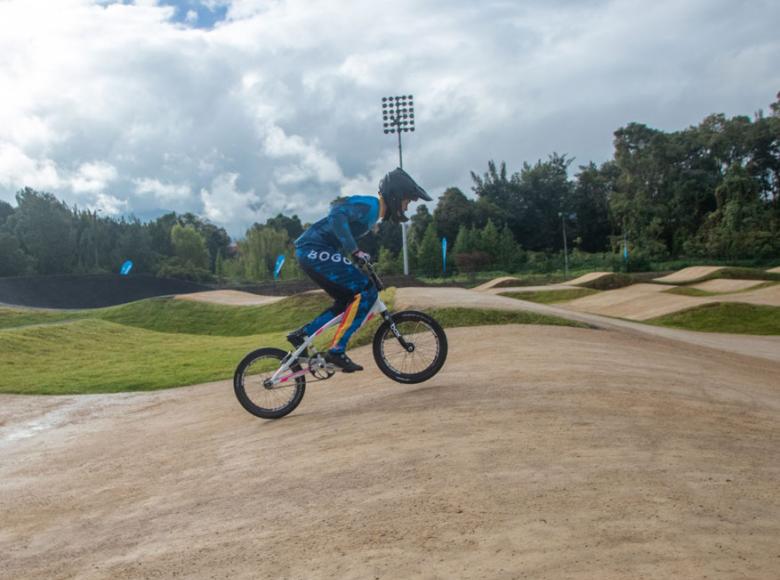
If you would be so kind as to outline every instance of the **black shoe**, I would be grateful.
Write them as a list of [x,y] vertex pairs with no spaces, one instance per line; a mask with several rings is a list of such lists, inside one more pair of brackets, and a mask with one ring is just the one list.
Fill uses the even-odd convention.
[[[298,329],[287,335],[287,339],[293,346],[296,351],[306,340],[307,336],[305,333],[303,328]],[[300,356],[307,357],[307,349],[305,349]]]
[[349,373],[363,370],[363,367],[353,362],[344,352],[336,353],[329,351],[325,354],[325,361],[332,364],[346,373]]

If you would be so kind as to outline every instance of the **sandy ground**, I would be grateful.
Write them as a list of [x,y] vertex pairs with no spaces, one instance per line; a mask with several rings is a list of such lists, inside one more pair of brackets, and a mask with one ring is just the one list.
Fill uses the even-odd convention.
[[231,290],[220,290],[177,295],[175,297],[176,299],[187,300],[237,306],[260,305],[270,304],[283,299],[283,296],[263,296],[241,291]]
[[544,291],[567,290],[580,289],[580,287],[568,284],[547,284],[549,285],[531,286],[509,287],[490,288],[482,291],[492,294],[501,294],[513,292],[531,292]]
[[780,273],[780,266],[778,266],[767,270],[767,272],[774,273]]
[[509,310],[522,310],[556,316],[581,322],[596,328],[621,331],[654,339],[662,339],[709,348],[717,352],[757,357],[780,363],[780,336],[755,336],[697,332],[654,326],[632,321],[572,310],[565,307],[572,302],[561,305],[545,305],[497,295],[480,293],[458,288],[401,288],[396,291],[396,309],[443,307],[456,307],[460,305]]
[[723,267],[705,266],[696,266],[682,269],[666,276],[654,279],[655,281],[670,284],[685,283],[697,280],[719,270],[723,269]]
[[492,293],[510,291],[534,291],[538,289],[567,289],[610,275],[608,272],[592,272],[561,284],[555,284],[543,286],[534,286],[502,287],[498,288],[497,286],[508,281],[515,281],[520,282],[520,278],[509,276],[496,278],[472,289],[479,292],[484,292],[488,291]]
[[491,280],[473,288],[473,290],[478,291],[484,291],[495,288],[498,285],[504,283],[508,281],[517,282],[522,282],[519,278],[511,276],[506,276],[504,277],[498,277]]
[[368,370],[310,386],[300,408],[283,421],[260,421],[242,411],[226,382],[155,393],[89,397],[0,396],[0,578],[485,578],[578,579],[645,578],[776,579],[780,554],[780,407],[779,364],[621,331],[523,326],[450,329],[450,358],[440,375],[423,385],[396,385],[377,372],[366,347],[352,353]]
[[586,283],[611,275],[611,272],[591,272],[569,281],[568,280],[567,284],[574,285],[578,285]]
[[666,293],[667,285],[641,283],[614,290],[603,292],[564,303],[560,306],[573,310],[636,320],[644,320],[697,306],[700,302],[700,298]]
[[561,304],[564,308],[578,311],[636,320],[647,320],[660,316],[714,302],[734,302],[772,306],[780,306],[780,285],[773,286],[734,294],[708,297],[696,297],[667,293],[668,287],[652,284],[636,284],[628,287],[596,294]]

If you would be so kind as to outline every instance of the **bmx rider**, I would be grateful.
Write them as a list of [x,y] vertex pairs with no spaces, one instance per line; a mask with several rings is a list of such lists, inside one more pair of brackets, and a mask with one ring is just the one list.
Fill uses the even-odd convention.
[[352,261],[370,261],[370,256],[358,248],[356,241],[373,229],[380,219],[398,223],[409,221],[405,214],[410,202],[419,200],[432,201],[431,197],[401,168],[396,168],[383,177],[379,185],[378,198],[371,196],[351,196],[334,205],[327,216],[309,227],[295,242],[297,260],[307,275],[334,299],[333,305],[307,324],[287,336],[288,341],[297,349],[309,335],[343,312],[344,316],[324,359],[346,373],[364,370],[346,355],[346,347],[352,335],[361,326],[377,297],[377,290],[366,275]]

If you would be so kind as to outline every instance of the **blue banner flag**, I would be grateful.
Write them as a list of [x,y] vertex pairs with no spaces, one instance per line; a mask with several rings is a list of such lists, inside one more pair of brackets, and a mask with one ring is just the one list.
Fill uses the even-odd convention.
[[130,260],[126,260],[122,265],[120,271],[120,275],[127,276],[131,270],[133,266],[133,262]]
[[628,260],[629,254],[627,245],[624,244],[624,249],[623,254],[624,260]]
[[446,238],[442,238],[442,246],[443,268],[443,272],[446,273],[446,267],[447,245],[447,240]]
[[274,272],[274,279],[278,279],[279,274],[285,261],[285,256],[283,255],[279,255],[276,261]]

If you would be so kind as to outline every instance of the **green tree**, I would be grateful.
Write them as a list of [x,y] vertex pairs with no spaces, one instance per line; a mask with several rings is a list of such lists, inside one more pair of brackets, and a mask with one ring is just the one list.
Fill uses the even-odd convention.
[[479,233],[477,245],[477,249],[488,254],[494,262],[497,261],[498,255],[499,237],[499,232],[492,220],[489,220],[484,228]]
[[496,265],[502,270],[509,272],[514,272],[522,265],[525,260],[525,252],[515,240],[513,235],[509,227],[505,225],[501,230],[497,244],[495,255]]
[[377,268],[379,273],[383,275],[393,275],[402,273],[402,264],[399,263],[399,257],[395,255],[387,248],[380,248],[377,260]]
[[244,278],[255,280],[271,280],[278,254],[288,254],[289,248],[287,231],[256,225],[247,230],[246,238],[238,243]]
[[0,200],[0,229],[5,224],[7,220],[14,212],[14,208],[8,203],[4,201]]
[[525,247],[535,250],[557,250],[562,246],[557,225],[559,211],[570,211],[572,186],[567,173],[571,160],[554,152],[546,161],[538,161],[534,166],[524,163],[521,171],[508,177],[505,162],[498,169],[492,160],[488,165],[488,172],[481,177],[471,173],[478,200],[475,206],[475,223],[481,228],[490,220],[497,226],[508,224],[516,239]]
[[226,271],[224,263],[225,261],[223,257],[222,251],[220,250],[217,255],[217,258],[215,264],[215,274],[220,281],[226,276]]
[[22,250],[16,238],[12,235],[8,233],[0,231],[0,276],[15,276],[27,274],[31,266],[32,260]]
[[442,257],[441,242],[439,238],[434,224],[430,223],[425,231],[421,242],[416,252],[417,260],[416,268],[423,273],[430,276],[442,275]]
[[154,255],[151,245],[151,236],[149,230],[139,220],[135,219],[129,222],[120,222],[120,227],[115,236],[115,246],[112,252],[112,261],[115,267],[110,269],[115,271],[125,260],[133,260],[134,272],[152,272],[154,268]]
[[156,254],[162,257],[169,256],[173,256],[174,252],[171,240],[171,231],[174,225],[178,224],[178,217],[175,212],[171,212],[157,218],[147,226],[150,233],[152,246]]
[[461,227],[466,226],[472,226],[474,221],[474,207],[475,203],[467,198],[459,188],[451,187],[446,190],[439,199],[436,207],[433,213],[433,221],[440,236],[445,237],[451,244],[455,240]]
[[609,247],[609,236],[612,232],[609,211],[609,196],[617,175],[616,167],[611,163],[604,163],[600,169],[593,162],[588,165],[580,167],[580,172],[576,175],[570,208],[576,217],[572,233],[572,239],[580,238],[579,249],[588,252],[603,252]]
[[472,252],[477,250],[477,242],[474,229],[464,225],[459,228],[452,250],[453,254],[463,254]]
[[558,214],[562,211],[570,214],[573,185],[568,176],[568,168],[572,160],[563,155],[552,153],[546,162],[539,161],[533,166],[526,163],[516,178],[517,184],[518,196],[521,201],[519,205],[525,209],[520,219],[515,221],[520,228],[512,228],[513,233],[523,247],[534,251],[551,250],[556,251],[562,249]]
[[57,200],[52,194],[38,192],[30,188],[25,188],[16,194],[17,208],[7,220],[6,225],[18,240],[24,252],[33,258],[36,272],[40,274],[58,274],[72,272],[75,252],[75,232],[73,216],[67,205]]
[[417,207],[415,214],[411,217],[410,224],[408,231],[409,236],[418,242],[421,242],[429,225],[433,222],[433,218],[430,213],[426,205],[422,204]]
[[303,227],[298,216],[294,214],[291,218],[279,213],[276,217],[267,219],[265,226],[271,228],[284,230],[288,233],[288,238],[293,241],[299,237],[303,232]]
[[192,226],[184,226],[177,224],[171,229],[171,241],[175,256],[184,263],[197,268],[207,269],[209,265],[209,257],[205,242],[201,234]]

